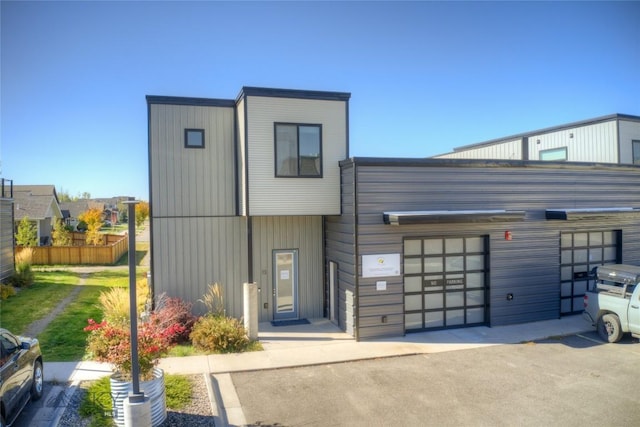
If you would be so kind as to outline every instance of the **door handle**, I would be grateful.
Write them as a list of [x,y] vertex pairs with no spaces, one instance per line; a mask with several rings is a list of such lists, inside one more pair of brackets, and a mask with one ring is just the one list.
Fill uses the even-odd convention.
[[636,309],[640,308],[640,307],[635,305],[631,305],[631,308]]

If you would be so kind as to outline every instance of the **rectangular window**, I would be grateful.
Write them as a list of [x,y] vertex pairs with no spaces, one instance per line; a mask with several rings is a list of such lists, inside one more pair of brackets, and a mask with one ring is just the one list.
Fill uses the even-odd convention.
[[539,160],[548,161],[567,161],[567,147],[560,147],[562,148],[557,148],[539,151]]
[[640,165],[640,140],[633,140],[632,143],[633,160],[633,164],[638,165]]
[[204,148],[205,145],[204,140],[204,129],[185,129],[185,148]]
[[276,177],[322,177],[322,132],[321,125],[297,124],[275,123],[275,173]]

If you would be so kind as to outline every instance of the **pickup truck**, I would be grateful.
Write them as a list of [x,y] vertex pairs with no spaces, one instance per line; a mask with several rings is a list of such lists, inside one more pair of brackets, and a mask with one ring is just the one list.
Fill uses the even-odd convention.
[[624,333],[630,332],[633,337],[640,338],[640,267],[622,264],[596,266],[594,274],[595,281],[593,287],[586,292],[584,298],[585,316],[597,330],[598,334],[603,340],[611,343],[618,342],[622,337]]

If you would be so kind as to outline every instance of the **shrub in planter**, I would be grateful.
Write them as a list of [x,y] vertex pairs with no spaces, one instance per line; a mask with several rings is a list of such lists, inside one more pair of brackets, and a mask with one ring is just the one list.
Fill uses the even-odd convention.
[[[124,380],[130,380],[132,368],[131,363],[131,346],[130,325],[126,324],[112,324],[105,321],[98,323],[92,319],[88,319],[88,326],[83,329],[89,333],[87,340],[87,349],[91,358],[100,362],[106,362],[112,365],[116,374]],[[168,337],[174,332],[159,329],[151,322],[146,322],[138,325],[138,356],[140,377],[143,381],[153,379],[153,369],[158,363],[160,358],[168,353],[173,345]]]
[[250,343],[243,323],[237,319],[223,316],[209,314],[202,317],[197,320],[190,335],[193,345],[196,349],[208,352],[221,353],[242,352],[248,347]]

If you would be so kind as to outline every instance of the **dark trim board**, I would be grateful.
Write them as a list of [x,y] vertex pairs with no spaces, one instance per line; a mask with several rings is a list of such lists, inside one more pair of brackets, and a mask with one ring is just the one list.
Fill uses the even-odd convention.
[[640,218],[640,209],[634,209],[630,207],[621,207],[619,208],[595,208],[573,209],[547,209],[545,212],[545,216],[547,220],[584,220],[634,218]]
[[383,217],[384,223],[390,225],[409,225],[422,224],[445,223],[466,223],[489,222],[504,222],[523,221],[525,216],[525,211],[487,210],[477,210],[475,211],[417,211],[395,212],[384,212]]

